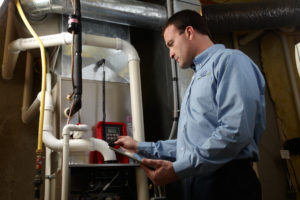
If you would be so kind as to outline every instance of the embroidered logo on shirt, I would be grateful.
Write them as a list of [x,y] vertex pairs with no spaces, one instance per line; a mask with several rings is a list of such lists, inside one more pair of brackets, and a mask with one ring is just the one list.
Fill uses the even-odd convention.
[[197,78],[201,78],[209,75],[211,73],[209,71],[205,70],[202,72],[201,72],[199,77]]

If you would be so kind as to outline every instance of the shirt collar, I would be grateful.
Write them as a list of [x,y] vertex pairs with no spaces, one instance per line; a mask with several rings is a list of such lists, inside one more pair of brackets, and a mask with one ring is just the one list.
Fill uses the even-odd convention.
[[221,44],[214,44],[199,54],[194,58],[193,63],[191,67],[195,72],[199,70],[210,58],[214,53],[220,49],[225,49],[225,46]]

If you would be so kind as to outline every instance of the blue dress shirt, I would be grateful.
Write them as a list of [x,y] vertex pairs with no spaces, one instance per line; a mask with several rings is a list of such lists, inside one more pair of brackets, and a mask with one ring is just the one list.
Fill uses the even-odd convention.
[[237,50],[227,49],[222,44],[215,44],[204,51],[194,58],[195,72],[182,100],[180,117],[178,127],[177,139],[154,142],[138,142],[138,151],[146,151],[160,158],[173,161],[173,166],[176,173],[179,178],[186,178],[195,175],[208,175],[214,172],[220,167],[231,160],[246,159],[257,161],[259,156],[258,151],[258,144],[265,128],[265,105],[264,92],[265,84],[264,79],[259,69],[248,56]]

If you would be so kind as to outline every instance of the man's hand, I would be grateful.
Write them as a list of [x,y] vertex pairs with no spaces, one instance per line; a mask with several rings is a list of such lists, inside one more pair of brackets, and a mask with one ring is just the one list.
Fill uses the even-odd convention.
[[117,139],[114,143],[115,145],[119,145],[126,150],[134,153],[137,153],[138,149],[138,142],[133,139],[132,137],[128,136],[118,136],[118,141]]
[[[178,178],[174,170],[172,162],[164,160],[142,159],[142,163],[144,163],[140,165],[141,167],[145,172],[147,176],[151,179],[153,183],[159,186],[160,186],[173,182],[175,182]],[[153,170],[147,167],[147,165],[152,167],[156,169],[154,170]]]

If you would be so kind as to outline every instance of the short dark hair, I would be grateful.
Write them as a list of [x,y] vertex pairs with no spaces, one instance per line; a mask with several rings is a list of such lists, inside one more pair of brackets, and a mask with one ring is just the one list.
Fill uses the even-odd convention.
[[204,35],[206,35],[210,36],[210,32],[208,27],[204,19],[200,14],[195,11],[189,10],[184,10],[180,11],[171,16],[167,21],[163,29],[163,33],[164,33],[166,28],[170,25],[174,25],[178,30],[184,32],[187,26],[192,26],[195,30]]

